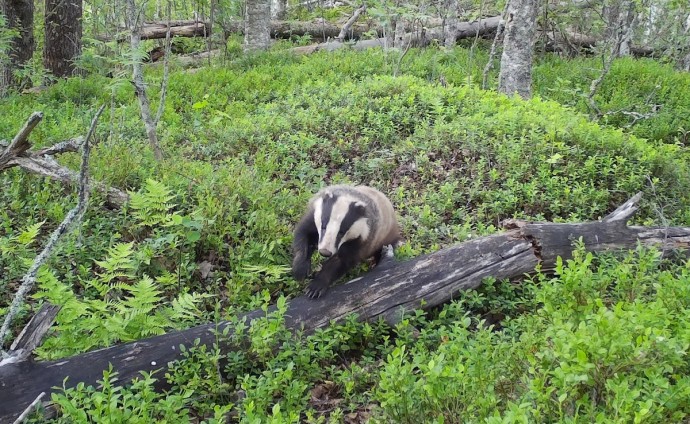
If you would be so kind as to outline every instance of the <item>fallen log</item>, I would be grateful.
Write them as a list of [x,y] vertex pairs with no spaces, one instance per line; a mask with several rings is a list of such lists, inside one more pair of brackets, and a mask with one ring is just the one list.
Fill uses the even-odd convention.
[[[468,241],[406,262],[396,263],[389,257],[370,272],[346,283],[334,286],[318,301],[301,296],[289,301],[284,324],[291,329],[301,329],[308,333],[328,325],[331,321],[340,322],[354,312],[360,320],[384,319],[391,324],[398,323],[405,313],[418,308],[429,309],[451,300],[458,292],[478,287],[486,276],[501,279],[518,278],[533,271],[539,263],[544,270],[553,267],[557,257],[571,258],[572,242],[581,238],[588,251],[618,250],[635,248],[637,244],[673,249],[690,247],[690,227],[668,227],[662,228],[627,226],[626,222],[636,211],[641,197],[640,192],[601,221],[569,224],[553,223],[531,223],[514,220],[506,222],[506,232]],[[119,381],[125,383],[140,375],[141,371],[152,371],[164,368],[169,362],[181,359],[180,345],[189,346],[196,339],[209,346],[218,341],[215,332],[230,324],[221,321],[138,341],[106,348],[59,360],[42,362],[24,361],[0,366],[0,423],[7,422],[20,413],[42,392],[50,393],[67,378],[66,387],[72,387],[81,382],[94,385],[111,363],[119,373]],[[266,314],[263,310],[256,310],[239,317],[249,322]]]
[[[550,32],[545,32],[548,41],[545,46],[547,51],[558,52],[574,52],[578,53],[582,51],[588,51],[605,42],[605,40],[599,39],[594,37],[576,32],[569,31],[563,34],[559,33],[554,34]],[[636,57],[653,57],[659,54],[653,48],[642,46],[630,46],[630,53]]]
[[[341,35],[342,26],[328,22],[278,21],[271,21],[271,38],[281,39],[309,35],[317,40],[338,39]],[[486,37],[494,33],[500,20],[500,16],[494,16],[470,22],[459,22],[456,32],[456,40],[475,36]],[[381,27],[354,23],[349,27],[344,35],[344,40],[360,40],[367,33],[375,33],[378,38],[382,38],[384,32]],[[425,31],[434,39],[444,39],[443,30],[441,26],[441,22],[431,18],[425,25],[429,28]],[[244,29],[243,22],[232,22],[224,28],[226,32],[237,33],[243,33]],[[412,27],[407,27],[407,32],[415,29]]]
[[[59,164],[52,156],[62,153],[77,152],[84,138],[79,137],[61,142],[49,147],[34,151],[30,150],[32,146],[28,138],[31,131],[39,123],[43,116],[41,112],[35,112],[8,146],[0,142],[0,149],[4,149],[0,155],[0,171],[18,166],[24,170],[62,183],[71,186],[77,185],[79,178],[79,173]],[[99,182],[90,183],[91,189],[95,189],[106,195],[106,204],[113,208],[121,208],[129,199],[129,195],[118,189]]]
[[[361,50],[378,47],[383,47],[390,44],[382,37],[374,39],[360,40],[355,43],[345,43],[337,41],[332,41],[293,48],[291,51],[298,54],[310,54],[321,50],[328,51],[332,51],[347,47],[357,50]],[[455,33],[455,40],[470,38],[474,37],[487,38],[492,36],[498,28],[501,18],[500,16],[495,16],[478,20],[473,22],[462,22],[457,25]],[[402,45],[425,46],[433,41],[437,41],[443,43],[445,39],[445,34],[442,27],[427,28],[423,31],[408,33],[403,37]]]
[[[207,21],[170,21],[170,37],[207,37],[210,33],[211,27],[211,23]],[[153,39],[165,39],[168,29],[168,22],[145,22],[140,31],[140,37],[142,40]]]
[[[270,34],[272,38],[288,39],[292,37],[309,35],[316,39],[323,40],[329,38],[336,38],[342,29],[339,25],[328,22],[284,21],[272,20],[270,26]],[[171,37],[192,37],[199,36],[204,37],[210,35],[210,22],[192,21],[171,21]],[[140,31],[141,39],[165,39],[167,30],[167,22],[145,22]],[[375,30],[378,37],[383,34],[383,29],[364,24],[355,24],[347,31],[346,39],[359,39],[369,31]],[[224,33],[244,34],[244,21],[232,21],[222,25]],[[110,36],[101,36],[97,39],[106,42],[112,40]],[[118,42],[125,42],[127,37],[118,37]],[[119,32],[126,31],[122,28]]]
[[[172,20],[170,23],[170,31],[171,37],[205,37],[210,35],[211,25],[210,21],[188,20]],[[139,34],[142,40],[157,39],[165,39],[168,29],[168,22],[159,22],[144,22],[139,32]],[[129,35],[118,35],[116,38],[118,42],[124,42],[129,40]],[[111,41],[114,38],[110,36],[96,36],[98,40],[105,42]],[[116,32],[121,33],[128,32],[127,28],[121,28]]]

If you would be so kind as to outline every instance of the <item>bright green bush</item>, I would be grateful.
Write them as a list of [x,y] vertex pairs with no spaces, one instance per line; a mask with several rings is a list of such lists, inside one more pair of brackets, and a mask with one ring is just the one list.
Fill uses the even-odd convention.
[[690,313],[690,262],[674,265],[663,264],[660,252],[639,249],[619,262],[606,257],[595,258],[581,250],[567,264],[559,263],[554,278],[539,277],[540,284],[532,289],[542,305],[535,313],[504,321],[505,330],[498,332],[489,328],[470,329],[471,319],[460,320],[453,325],[435,330],[436,336],[445,341],[436,346],[421,343],[399,346],[387,356],[375,395],[381,406],[379,421],[404,423],[431,422],[610,422],[681,422],[690,416],[690,382],[687,355],[690,348]]
[[[605,77],[594,99],[603,116],[602,123],[625,129],[636,136],[653,140],[662,140],[667,143],[681,143],[688,147],[690,140],[687,135],[690,127],[690,75],[686,72],[678,72],[670,64],[663,64],[650,59],[621,58],[614,61],[610,71]],[[575,60],[566,60],[550,57],[534,68],[534,90],[542,97],[555,100],[566,105],[571,105],[583,113],[592,113],[586,100],[591,82],[600,75],[602,63],[601,58],[579,58]]]

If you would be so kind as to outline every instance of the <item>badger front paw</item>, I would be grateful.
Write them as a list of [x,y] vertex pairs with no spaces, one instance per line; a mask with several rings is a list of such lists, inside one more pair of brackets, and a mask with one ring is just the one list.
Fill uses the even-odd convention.
[[321,280],[313,280],[307,287],[305,290],[306,296],[313,299],[317,299],[326,293],[329,287],[328,282]]
[[292,273],[295,280],[299,281],[303,281],[309,274],[311,270],[311,265],[310,261],[297,258],[293,261],[292,268]]

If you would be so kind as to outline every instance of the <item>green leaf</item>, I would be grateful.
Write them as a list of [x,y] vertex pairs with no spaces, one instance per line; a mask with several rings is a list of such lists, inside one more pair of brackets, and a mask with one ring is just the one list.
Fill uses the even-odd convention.
[[192,232],[188,232],[186,236],[188,241],[193,243],[199,240],[201,236],[200,232],[196,231],[190,231]]

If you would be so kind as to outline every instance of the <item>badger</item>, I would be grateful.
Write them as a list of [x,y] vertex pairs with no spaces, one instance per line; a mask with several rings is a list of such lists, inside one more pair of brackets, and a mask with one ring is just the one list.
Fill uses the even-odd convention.
[[311,256],[316,249],[320,255],[328,258],[306,289],[307,296],[314,299],[323,295],[331,284],[343,276],[361,262],[374,256],[375,265],[379,263],[383,246],[397,244],[400,239],[399,228],[394,209],[389,199],[379,191],[369,186],[333,185],[322,189],[310,199],[305,213],[294,229],[292,273],[295,279],[302,282],[309,274],[311,269]]

